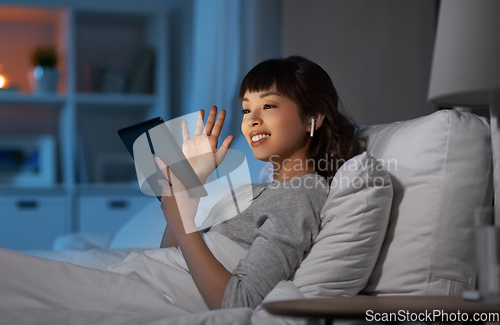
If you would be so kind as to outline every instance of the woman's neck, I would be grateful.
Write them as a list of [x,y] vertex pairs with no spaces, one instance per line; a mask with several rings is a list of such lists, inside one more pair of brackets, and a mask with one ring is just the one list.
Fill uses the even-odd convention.
[[273,182],[286,182],[291,180],[297,177],[300,177],[309,174],[315,174],[314,168],[312,164],[312,160],[302,159],[286,159],[279,164],[273,164],[274,167],[273,172]]

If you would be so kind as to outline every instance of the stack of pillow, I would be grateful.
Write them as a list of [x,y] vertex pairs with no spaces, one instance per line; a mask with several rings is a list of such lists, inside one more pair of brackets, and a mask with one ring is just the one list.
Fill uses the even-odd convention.
[[[474,208],[493,204],[491,145],[488,120],[473,114],[447,110],[442,110],[426,116],[406,121],[360,128],[358,137],[363,149],[367,152],[353,158],[340,169],[334,179],[345,178],[352,186],[339,187],[334,183],[322,213],[322,228],[309,254],[296,272],[294,282],[306,297],[351,296],[358,294],[379,295],[389,294],[456,295],[475,288],[476,271],[474,252]],[[374,167],[370,170],[355,168],[371,161]],[[356,187],[353,178],[367,179]],[[383,186],[378,186],[377,178],[383,180]]]
[[329,196],[321,212],[321,230],[316,238],[310,251],[297,270],[293,282],[306,297],[343,296],[353,296],[359,293],[366,285],[377,260],[385,235],[388,223],[393,193],[391,178],[384,166],[382,161],[376,159],[365,151],[345,162],[335,175],[331,182]]

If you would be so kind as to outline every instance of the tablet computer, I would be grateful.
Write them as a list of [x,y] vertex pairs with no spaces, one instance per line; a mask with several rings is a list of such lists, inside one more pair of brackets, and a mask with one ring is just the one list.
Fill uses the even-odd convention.
[[[161,202],[161,195],[162,189],[158,183],[158,179],[165,179],[165,177],[154,161],[154,157],[157,156],[164,162],[183,184],[191,198],[203,197],[208,195],[205,189],[183,153],[179,145],[161,117],[158,117],[118,130],[118,134],[130,154],[134,160],[139,183],[143,193],[150,195],[155,195]],[[144,177],[145,181],[141,184],[139,173]]]

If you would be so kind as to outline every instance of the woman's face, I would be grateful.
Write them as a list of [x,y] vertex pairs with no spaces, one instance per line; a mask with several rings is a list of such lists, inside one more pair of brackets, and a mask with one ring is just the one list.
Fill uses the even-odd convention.
[[243,115],[241,130],[253,151],[255,157],[262,161],[276,162],[281,164],[284,159],[305,159],[307,156],[307,149],[310,141],[308,137],[308,125],[302,122],[299,116],[299,109],[294,101],[278,93],[274,85],[271,89],[265,91],[253,92],[246,92],[242,101]]

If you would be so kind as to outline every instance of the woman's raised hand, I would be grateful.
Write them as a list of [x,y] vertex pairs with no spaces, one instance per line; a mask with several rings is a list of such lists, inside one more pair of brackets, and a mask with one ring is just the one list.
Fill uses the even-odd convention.
[[222,129],[226,113],[225,110],[221,110],[216,122],[215,117],[217,113],[217,106],[212,106],[204,129],[203,129],[204,110],[200,110],[198,117],[194,136],[190,138],[187,122],[182,120],[183,147],[182,148],[183,152],[202,183],[204,184],[209,175],[218,167],[223,160],[234,138],[231,134],[223,142],[219,150],[217,150],[218,138]]

